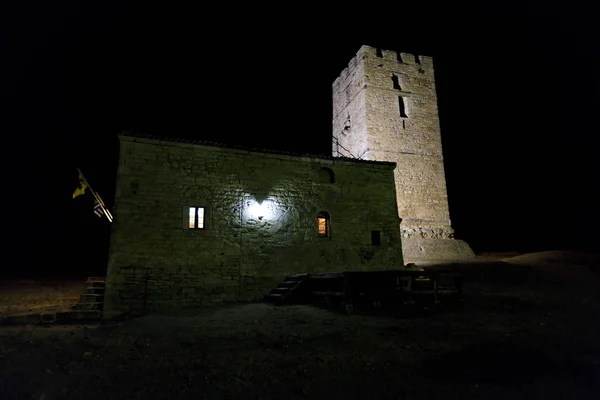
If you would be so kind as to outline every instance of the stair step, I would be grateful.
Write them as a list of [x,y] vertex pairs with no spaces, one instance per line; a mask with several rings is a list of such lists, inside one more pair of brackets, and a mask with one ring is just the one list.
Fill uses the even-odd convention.
[[279,301],[282,297],[282,295],[278,294],[269,294],[265,296],[264,295],[263,301],[268,302],[274,302],[272,303]]
[[279,283],[277,287],[280,288],[290,288],[296,286],[298,281],[285,281],[280,283]]
[[284,281],[299,281],[303,279],[308,275],[306,274],[299,274],[295,275],[289,276],[284,279]]
[[88,277],[87,280],[89,282],[104,282],[106,281],[106,277]]
[[90,281],[86,282],[86,287],[89,288],[103,288],[107,285],[106,284],[105,282],[97,281],[93,281],[89,282]]
[[291,288],[283,287],[285,288],[283,288],[278,287],[271,290],[270,294],[279,294],[284,295],[288,293],[289,293]]
[[79,302],[82,303],[101,302],[103,302],[104,298],[104,294],[81,294]]
[[103,302],[81,302],[74,306],[75,311],[76,310],[102,310],[103,306]]
[[61,312],[57,312],[55,321],[61,323],[73,321],[77,321],[100,320],[102,317],[102,311],[98,310],[71,310],[73,311]]
[[102,296],[105,292],[105,288],[103,287],[87,287],[89,288],[85,288],[83,294],[102,294]]

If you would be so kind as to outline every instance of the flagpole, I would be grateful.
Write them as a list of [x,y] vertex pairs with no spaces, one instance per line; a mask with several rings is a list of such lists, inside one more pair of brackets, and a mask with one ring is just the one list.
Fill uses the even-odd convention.
[[109,221],[110,222],[112,222],[112,218],[113,219],[111,214],[105,206],[104,203],[100,197],[96,193],[92,188],[91,186],[79,168],[77,168],[78,171],[81,176],[85,182],[92,193],[95,199],[98,203]]

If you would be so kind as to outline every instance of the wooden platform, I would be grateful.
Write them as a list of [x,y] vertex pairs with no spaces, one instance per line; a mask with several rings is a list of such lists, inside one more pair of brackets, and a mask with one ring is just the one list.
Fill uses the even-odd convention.
[[340,306],[348,311],[352,311],[356,307],[394,308],[406,305],[435,305],[444,302],[453,302],[459,300],[461,295],[461,282],[459,273],[448,271],[387,270],[383,271],[347,271],[296,275],[289,277],[269,294],[265,299],[276,304],[311,304]]

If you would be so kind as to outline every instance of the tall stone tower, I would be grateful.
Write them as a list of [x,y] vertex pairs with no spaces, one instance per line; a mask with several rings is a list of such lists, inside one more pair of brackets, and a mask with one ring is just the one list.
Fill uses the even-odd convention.
[[333,84],[333,156],[354,157],[370,160],[397,162],[395,174],[398,211],[401,223],[404,258],[406,262],[431,262],[472,257],[474,253],[464,241],[454,240],[449,214],[434,74],[433,59],[429,57],[362,46],[356,55]]

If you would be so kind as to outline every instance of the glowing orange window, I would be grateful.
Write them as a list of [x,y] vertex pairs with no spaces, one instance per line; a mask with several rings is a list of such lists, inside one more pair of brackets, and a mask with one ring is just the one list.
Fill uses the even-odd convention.
[[318,218],[318,230],[319,236],[327,236],[327,220],[324,218]]
[[329,237],[330,235],[330,218],[328,213],[324,212],[320,212],[317,217],[318,227],[318,236],[321,237]]

